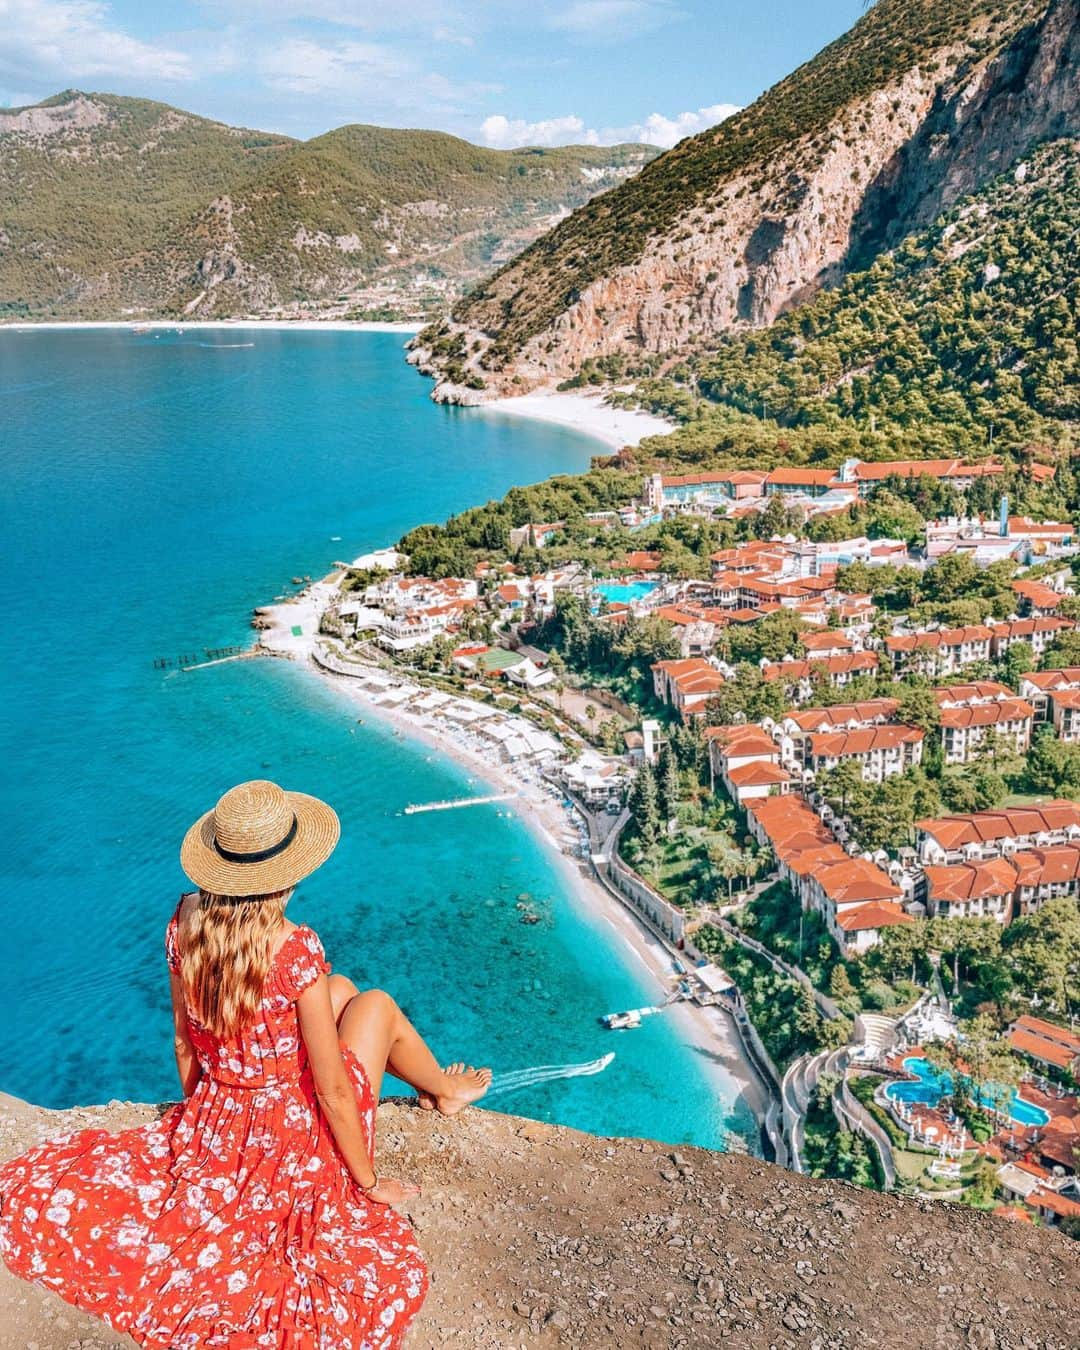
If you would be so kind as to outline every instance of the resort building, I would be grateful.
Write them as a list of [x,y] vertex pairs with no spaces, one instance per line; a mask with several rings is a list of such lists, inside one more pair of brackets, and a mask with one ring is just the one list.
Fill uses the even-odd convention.
[[531,523],[511,529],[509,533],[509,547],[511,553],[517,553],[523,548],[543,549],[560,531],[566,529],[564,520],[546,523]]
[[857,649],[855,640],[842,631],[828,629],[818,632],[806,632],[799,635],[799,641],[809,659],[820,659],[844,655]]
[[1052,615],[1056,613],[1064,596],[1072,594],[1064,577],[1044,578],[1037,580],[1016,580],[1011,583],[1011,587],[1017,596],[1022,616],[1033,616]]
[[941,711],[941,738],[945,764],[965,764],[978,754],[990,738],[996,738],[1007,753],[1025,754],[1030,744],[1034,710],[1031,704],[1020,698],[999,698],[991,701],[944,707]]
[[808,739],[808,765],[817,777],[845,762],[855,763],[859,768],[863,782],[881,783],[887,778],[903,772],[921,762],[924,736],[922,729],[902,724],[883,724],[851,730],[828,731],[811,734]]
[[1080,740],[1080,666],[1029,673],[1021,678],[1019,685],[1021,695],[1030,701],[1033,707],[1036,721],[1050,721],[1060,739],[1069,742]]
[[775,662],[762,662],[760,669],[764,681],[782,681],[787,697],[793,702],[802,702],[811,697],[816,687],[823,684],[840,689],[859,676],[876,673],[880,660],[875,652],[860,651],[822,659],[790,660]]
[[883,645],[891,661],[894,672],[902,674],[913,673],[935,678],[952,674],[975,662],[990,660],[993,631],[987,625],[979,624],[950,629],[936,629],[886,637]]
[[819,866],[811,872],[806,892],[808,906],[821,914],[828,930],[844,954],[849,957],[861,954],[876,944],[884,928],[914,921],[900,906],[902,891],[880,867],[866,858],[847,858]]
[[706,702],[724,685],[724,677],[719,670],[701,658],[659,661],[651,666],[655,694],[658,700],[675,708],[685,720],[688,716],[703,714]]
[[744,805],[749,801],[788,793],[792,777],[780,764],[780,749],[760,724],[747,724],[741,726],[713,727],[706,730],[712,776],[722,782],[729,796],[739,805]]
[[918,855],[923,864],[935,865],[988,858],[1034,848],[1044,848],[1067,843],[1080,843],[1080,804],[1065,799],[1056,799],[1029,806],[1009,808],[923,819],[916,822]]
[[1064,1071],[1080,1073],[1080,1035],[1058,1025],[1032,1015],[1022,1015],[1011,1023],[1008,1032],[1008,1042],[1016,1052],[1046,1067]]
[[858,730],[893,722],[899,705],[899,699],[879,698],[863,701],[815,708],[793,709],[784,714],[777,725],[779,729],[782,759],[807,762],[810,737],[815,734]]
[[955,918],[992,918],[1003,926],[1011,920],[1013,899],[1017,884],[1017,871],[1007,858],[998,857],[982,862],[965,863],[948,866],[925,866],[917,896],[925,905],[930,917]]
[[1071,629],[1076,626],[1075,621],[1054,615],[1044,615],[1036,617],[1008,620],[987,619],[987,625],[992,631],[991,654],[993,659],[998,660],[1017,642],[1027,643],[1036,657],[1041,656],[1063,630]]
[[1080,897],[1080,847],[1073,845],[1057,845],[1019,851],[1010,856],[1017,873],[1017,883],[1015,895],[1015,914],[1021,916],[1035,912],[1049,900],[1065,896]]

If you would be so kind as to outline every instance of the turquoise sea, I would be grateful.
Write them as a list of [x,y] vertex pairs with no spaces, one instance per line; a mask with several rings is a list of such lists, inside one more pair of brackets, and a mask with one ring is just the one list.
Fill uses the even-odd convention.
[[[571,897],[555,857],[521,823],[490,808],[402,817],[406,802],[468,792],[463,771],[375,722],[308,671],[283,661],[241,662],[187,674],[155,669],[154,660],[250,640],[250,608],[288,589],[292,575],[323,575],[334,560],[394,541],[405,529],[555,472],[583,468],[598,445],[564,428],[433,406],[394,334],[189,330],[182,334],[42,330],[0,332],[0,474],[4,504],[3,667],[0,701],[3,934],[0,940],[0,1089],[52,1106],[117,1099],[165,1099],[176,1093],[161,935],[183,883],[176,852],[185,827],[235,780],[264,775],[330,800],[342,816],[343,840],[330,862],[298,892],[289,915],[317,928],[337,969],[391,990],[443,1055],[508,1069],[590,1060],[615,1049],[608,1071],[493,1100],[492,1106],[595,1131],[721,1145],[730,1129],[757,1139],[754,1124],[697,1053],[680,1045],[663,1016],[622,1037],[602,1031],[598,1015],[652,999],[635,957]],[[514,904],[524,892],[542,909],[544,923],[523,927]]]

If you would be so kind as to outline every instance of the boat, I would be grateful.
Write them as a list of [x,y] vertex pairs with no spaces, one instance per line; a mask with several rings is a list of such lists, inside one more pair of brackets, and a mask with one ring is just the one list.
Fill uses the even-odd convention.
[[608,1029],[634,1029],[639,1028],[643,1019],[660,1011],[657,1007],[649,1006],[605,1015],[600,1019],[602,1024]]

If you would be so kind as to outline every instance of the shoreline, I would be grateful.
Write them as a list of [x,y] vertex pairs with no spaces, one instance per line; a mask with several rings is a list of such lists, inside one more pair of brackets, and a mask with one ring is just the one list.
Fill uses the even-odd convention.
[[259,330],[398,332],[409,335],[419,332],[422,326],[419,322],[338,320],[238,319],[204,320],[168,319],[132,319],[123,320],[18,321],[0,323],[0,331],[32,332],[38,330],[109,330],[248,329]]
[[[565,881],[568,900],[594,922],[598,920],[612,927],[612,938],[643,967],[646,986],[658,994],[671,992],[671,956],[655,936],[609,893],[593,873],[590,863],[569,851],[582,840],[578,812],[568,813],[534,767],[494,763],[468,742],[468,733],[434,725],[430,717],[378,703],[360,679],[326,670],[312,657],[321,606],[336,588],[330,575],[291,601],[263,608],[272,625],[259,634],[259,646],[272,654],[297,660],[313,677],[322,679],[377,721],[449,760],[471,777],[500,792],[512,793],[514,800],[506,804],[523,826],[554,856],[553,861]],[[721,1009],[693,1007],[683,1002],[671,1010],[680,1043],[696,1051],[703,1061],[702,1072],[725,1101],[735,1095],[731,1105],[736,1112],[745,1112],[755,1124],[759,1137],[748,1144],[754,1153],[759,1152],[768,1095],[745,1051],[733,1020]],[[394,668],[393,676],[399,683],[417,683],[403,668]],[[293,633],[294,624],[304,631],[300,637]],[[386,674],[381,667],[371,665],[367,668]]]

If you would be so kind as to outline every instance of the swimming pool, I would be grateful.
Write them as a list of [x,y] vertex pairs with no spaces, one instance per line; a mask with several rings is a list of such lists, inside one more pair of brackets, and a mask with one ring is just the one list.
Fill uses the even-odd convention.
[[[915,1081],[896,1081],[886,1086],[885,1095],[895,1101],[924,1104],[935,1108],[941,1098],[951,1092],[952,1083],[950,1074],[938,1070],[923,1057],[913,1056],[903,1060],[903,1067],[915,1076]],[[1038,1127],[1045,1126],[1051,1117],[1044,1109],[1026,1100],[1015,1090],[1007,1106],[1009,1117],[1019,1125]],[[985,1107],[993,1107],[994,1103],[988,1094],[980,1094],[979,1103]]]
[[627,582],[601,582],[594,586],[594,594],[610,603],[632,604],[643,599],[654,591],[658,583],[644,580],[638,580]]

